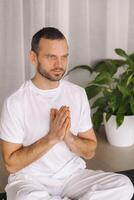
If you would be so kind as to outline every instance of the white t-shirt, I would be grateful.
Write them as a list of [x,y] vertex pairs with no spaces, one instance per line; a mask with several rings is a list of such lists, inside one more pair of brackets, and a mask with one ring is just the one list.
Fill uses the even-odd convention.
[[[41,138],[47,134],[49,130],[50,118],[50,109],[55,108],[59,109],[63,105],[69,106],[71,113],[71,131],[75,136],[79,132],[83,132],[88,130],[92,128],[92,125],[90,115],[90,109],[86,94],[84,89],[74,84],[64,80],[62,80],[57,88],[48,90],[44,90],[37,88],[30,79],[24,83],[15,93],[5,100],[2,112],[0,124],[0,138],[6,141],[13,143],[23,144],[23,146],[27,146],[33,143]],[[17,172],[18,173],[34,174],[57,178],[62,178],[68,176],[78,169],[86,168],[85,162],[79,157],[73,153],[63,141],[61,141],[55,145],[45,154],[41,158],[22,169]]]

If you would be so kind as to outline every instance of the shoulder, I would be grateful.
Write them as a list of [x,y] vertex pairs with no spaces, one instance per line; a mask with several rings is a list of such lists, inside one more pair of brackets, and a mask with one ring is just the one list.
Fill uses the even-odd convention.
[[80,94],[85,93],[85,89],[84,88],[69,81],[63,80],[62,79],[62,84],[65,89],[70,91],[76,93]]
[[88,98],[86,93],[85,88],[82,87],[71,82],[64,80],[63,79],[63,84],[62,84],[64,89],[64,93],[66,96],[71,98],[75,103],[78,102],[84,105],[88,105],[89,107],[89,103]]
[[8,97],[6,98],[4,103],[8,106],[6,107],[10,106],[14,106],[12,107],[16,106],[15,107],[19,105],[20,106],[22,106],[23,100],[25,96],[25,95],[27,92],[28,87],[29,85],[29,81],[24,82],[22,85],[21,85],[19,89],[18,89],[14,92]]

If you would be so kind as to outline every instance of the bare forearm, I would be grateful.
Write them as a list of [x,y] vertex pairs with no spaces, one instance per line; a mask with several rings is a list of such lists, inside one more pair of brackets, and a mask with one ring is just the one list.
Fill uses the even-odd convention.
[[53,139],[51,139],[49,135],[47,135],[36,142],[32,144],[31,145],[26,147],[22,147],[11,154],[8,160],[8,162],[6,166],[8,171],[11,173],[14,173],[23,168],[27,166],[38,159],[46,153],[55,145],[57,141]]
[[67,144],[71,151],[82,157],[86,159],[91,159],[95,154],[96,146],[96,142],[91,140],[85,139],[78,136],[76,136],[72,134],[71,133],[69,137],[65,139],[65,143]]
[[30,164],[38,159],[47,153],[53,146],[64,138],[66,132],[65,132],[70,123],[69,122],[70,117],[69,116],[69,108],[66,106],[62,106],[59,110],[52,108],[50,112],[50,128],[48,134],[33,144],[26,147],[22,146],[22,144],[16,144],[4,141],[3,142],[2,148],[4,161],[5,161],[5,165],[7,169],[10,173],[14,173]]

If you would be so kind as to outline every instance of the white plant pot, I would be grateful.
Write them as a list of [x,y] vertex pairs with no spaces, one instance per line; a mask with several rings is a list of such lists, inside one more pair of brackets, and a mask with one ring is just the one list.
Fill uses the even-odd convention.
[[123,124],[119,127],[117,128],[116,120],[116,116],[112,115],[108,121],[107,123],[105,119],[105,113],[104,115],[104,125],[107,138],[109,143],[115,146],[124,147],[130,146],[134,144],[134,116],[125,116]]

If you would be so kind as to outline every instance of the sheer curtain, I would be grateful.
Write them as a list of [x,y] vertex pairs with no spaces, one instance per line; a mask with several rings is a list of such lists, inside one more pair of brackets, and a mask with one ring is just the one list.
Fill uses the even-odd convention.
[[[69,64],[70,68],[78,64],[90,64],[97,59],[109,57],[115,57],[114,48],[122,48],[129,52],[134,51],[134,7],[134,0],[9,0],[0,0],[0,111],[4,98],[11,94],[15,90],[26,80],[30,78],[34,73],[34,69],[29,62],[28,57],[28,52],[30,48],[31,37],[38,30],[45,26],[53,26],[58,28],[64,33],[68,40],[70,48],[70,60]],[[76,72],[69,76],[69,79],[74,82],[83,86],[87,83],[89,78],[87,73],[82,71],[80,72]]]

